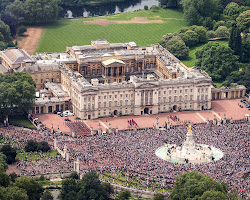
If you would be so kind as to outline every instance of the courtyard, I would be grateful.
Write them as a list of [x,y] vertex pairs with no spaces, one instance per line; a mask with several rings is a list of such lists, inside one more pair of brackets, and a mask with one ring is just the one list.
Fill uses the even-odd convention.
[[[133,128],[135,128],[130,126],[129,121],[132,120],[137,124],[137,128],[141,129],[146,128],[152,128],[156,122],[156,118],[158,118],[159,126],[165,126],[165,122],[168,120],[168,116],[170,116],[169,120],[172,125],[176,125],[186,123],[190,123],[194,124],[199,123],[205,123],[206,120],[213,120],[215,114],[217,121],[224,117],[224,113],[228,121],[232,116],[233,120],[237,120],[244,119],[245,115],[250,113],[250,111],[244,106],[242,108],[238,105],[243,104],[239,101],[242,99],[231,99],[229,100],[220,100],[212,101],[212,110],[196,111],[190,111],[161,113],[154,115],[132,116],[111,117],[95,119],[96,120],[75,120],[74,116],[67,117],[72,121],[81,121],[85,123],[90,129],[97,131],[100,123],[100,128],[105,132],[111,125],[111,129],[126,130]],[[53,129],[56,130],[58,129],[64,133],[68,134],[72,133],[66,122],[65,117],[61,117],[56,114],[40,114],[36,115],[43,124],[49,129],[51,129],[53,123]],[[175,118],[177,120],[171,120]]]

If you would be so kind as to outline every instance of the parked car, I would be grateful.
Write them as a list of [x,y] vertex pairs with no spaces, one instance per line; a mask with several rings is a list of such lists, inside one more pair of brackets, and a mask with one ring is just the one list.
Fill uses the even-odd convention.
[[70,116],[74,116],[74,114],[71,110],[67,110],[63,112],[64,117],[65,115]]

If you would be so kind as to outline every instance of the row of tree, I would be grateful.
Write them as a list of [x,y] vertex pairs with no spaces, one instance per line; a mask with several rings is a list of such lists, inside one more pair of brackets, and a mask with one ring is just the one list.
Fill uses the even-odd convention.
[[245,11],[249,10],[249,1],[241,2],[242,5],[237,4],[231,1],[217,0],[206,0],[202,1],[196,0],[184,0],[183,3],[184,18],[192,25],[202,25],[210,29],[212,29],[215,23],[220,20],[224,21],[226,25],[230,28],[234,20],[235,21],[239,15]]
[[211,36],[216,37],[229,37],[229,33],[226,27],[218,27],[218,29],[214,34],[214,35],[209,34],[210,32],[205,27],[201,26],[193,25],[193,26],[186,28],[182,28],[178,31],[174,33],[169,33],[164,36],[163,37],[159,43],[174,55],[180,59],[182,59],[188,56],[189,54],[189,47],[196,46],[197,44],[206,43]]
[[[227,198],[231,199],[238,200],[237,193],[234,191],[229,192],[227,184],[214,181],[211,177],[207,175],[201,174],[195,171],[191,171],[182,174],[178,176],[176,180],[173,188],[170,194],[170,198],[173,200],[182,200],[193,199],[206,200],[210,199],[217,200],[226,200]],[[65,178],[62,182],[62,186],[60,195],[60,199],[65,200],[73,199],[90,200],[110,199],[112,193],[114,193],[113,187],[108,183],[101,183],[99,179],[99,175],[94,171],[86,173],[81,180],[77,180],[73,172],[70,178]],[[116,196],[116,200],[129,200],[131,196],[130,191],[122,191]],[[157,194],[154,196],[154,200],[163,200],[166,198],[161,194]]]

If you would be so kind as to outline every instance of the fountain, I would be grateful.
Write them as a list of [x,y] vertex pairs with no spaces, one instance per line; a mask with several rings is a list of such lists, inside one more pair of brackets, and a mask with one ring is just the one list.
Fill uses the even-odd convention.
[[214,147],[209,145],[203,144],[198,144],[194,141],[192,132],[191,127],[191,125],[189,125],[189,129],[187,135],[186,134],[186,139],[181,146],[177,146],[176,144],[166,144],[156,150],[156,155],[160,158],[166,160],[170,162],[182,164],[191,163],[195,164],[206,163],[219,160],[223,157],[223,152],[217,148]]

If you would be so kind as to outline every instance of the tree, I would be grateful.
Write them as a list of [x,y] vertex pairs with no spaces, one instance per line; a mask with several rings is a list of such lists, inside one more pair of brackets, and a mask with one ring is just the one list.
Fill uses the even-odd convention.
[[249,63],[250,61],[250,35],[247,35],[247,37],[243,39],[242,44],[242,62],[247,63]]
[[164,200],[165,198],[163,194],[158,193],[156,194],[155,195],[153,199],[154,200]]
[[37,150],[39,151],[46,152],[51,151],[51,149],[48,143],[49,142],[42,141],[38,143]]
[[20,19],[24,18],[24,22],[27,24],[36,24],[36,25],[40,24],[44,24],[52,22],[58,19],[59,10],[58,1],[56,0],[25,0],[27,1],[14,0],[16,1],[6,7],[6,11],[10,12]]
[[238,68],[236,64],[237,59],[238,57],[234,55],[233,54],[233,50],[229,47],[222,45],[218,43],[208,42],[200,51],[199,49],[196,53],[196,60],[197,58],[196,66],[200,67],[201,69],[206,71],[213,79],[214,80],[218,81],[219,80],[223,80],[233,71],[237,70]]
[[217,37],[223,37],[228,38],[230,34],[226,26],[222,26],[218,27],[218,28],[215,32]]
[[248,11],[245,11],[242,13],[236,18],[237,26],[241,32],[246,33],[250,32],[249,31],[250,23],[250,10],[246,10]]
[[118,199],[121,200],[129,200],[129,199],[131,196],[130,192],[126,190],[125,191],[121,191],[118,195]]
[[24,35],[24,34],[27,30],[26,26],[20,25],[19,27],[18,25],[17,31],[17,35],[21,36]]
[[240,33],[239,29],[238,29],[236,24],[235,23],[232,27],[231,33],[230,35],[229,46],[234,52],[234,54],[239,56],[239,61],[243,60],[242,59],[242,42]]
[[99,175],[94,171],[90,171],[83,176],[82,180],[78,180],[70,178],[68,178],[62,181],[62,187],[60,195],[61,200],[69,200],[73,199],[82,200],[98,200],[100,199],[105,200],[109,200],[109,195],[114,192],[113,187],[109,184],[102,184],[99,179]]
[[4,199],[13,200],[28,200],[28,196],[26,190],[15,186],[10,186],[8,187],[7,187],[4,195]]
[[161,6],[165,6],[171,8],[177,8],[179,6],[180,2],[179,0],[159,0]]
[[179,35],[184,42],[185,42],[186,46],[190,47],[196,45],[197,45],[198,41],[199,43],[199,38],[198,34],[195,31],[189,30],[184,33],[179,34]]
[[180,59],[183,58],[187,57],[189,53],[189,49],[185,44],[182,39],[178,36],[174,36],[173,38],[168,41],[164,40],[159,42],[160,44],[175,56]]
[[199,43],[203,43],[207,42],[207,31],[205,27],[201,26],[198,26],[194,25],[190,27],[191,30],[195,32],[198,36],[198,41]]
[[[4,23],[4,22],[0,20],[0,31],[1,35],[0,39],[1,38],[0,42],[3,42],[4,46],[3,45],[4,49],[2,47],[0,50],[4,50],[6,47],[12,43],[12,39],[10,30],[9,26]],[[2,46],[1,44],[0,47]]]
[[104,188],[99,179],[99,176],[96,171],[90,171],[84,175],[81,181],[82,185],[84,185],[85,186],[81,188],[80,193],[82,195],[86,197],[83,199],[89,200],[96,199],[100,199],[100,198],[105,200],[109,199],[109,195],[111,195],[104,189],[108,189],[106,187]]
[[9,176],[4,172],[6,171],[0,171],[0,186],[4,187],[8,187],[9,183],[10,185],[10,180]]
[[60,199],[64,200],[68,200],[76,198],[77,194],[78,193],[80,189],[80,185],[78,183],[77,185],[76,179],[69,178],[62,180],[62,186],[60,195]]
[[184,16],[187,21],[192,25],[203,25],[204,21],[208,19],[206,18],[211,18],[208,20],[216,19],[217,17],[217,13],[219,9],[219,4],[218,0],[187,0],[183,1],[183,6]]
[[7,160],[6,158],[6,160],[7,164],[11,164],[15,162],[16,155],[17,155],[16,149],[11,147],[10,145],[3,145],[1,149],[0,148],[0,152],[1,152],[5,155],[6,155]]
[[34,152],[38,150],[38,143],[36,141],[32,140],[28,140],[25,146],[26,147],[24,147],[26,152]]
[[41,200],[53,200],[54,199],[53,196],[49,190],[46,190],[43,194]]
[[207,191],[212,192],[219,192],[215,194],[219,194],[222,200],[226,199],[226,191],[224,190],[222,185],[218,182],[214,181],[211,177],[207,175],[201,174],[195,171],[190,171],[192,172],[187,172],[180,175],[177,178],[172,191],[170,195],[171,199],[176,200],[197,199],[201,199],[199,198],[207,199],[204,197],[209,197]]
[[236,19],[239,15],[241,10],[239,5],[237,3],[233,2],[229,3],[223,11],[223,13],[226,19],[236,20]]
[[198,199],[203,200],[225,200],[227,199],[225,193],[224,193],[220,191],[215,191],[211,190],[213,191],[208,191],[204,192],[200,198]]
[[236,83],[240,85],[244,85],[246,88],[246,92],[249,93],[250,91],[250,72],[249,67],[250,69],[250,64],[247,64],[247,65],[243,67],[241,71],[234,71],[230,73],[230,74],[222,84],[224,86],[229,86],[234,83]]
[[222,26],[226,26],[225,23],[225,21],[218,21],[214,24],[213,29],[215,32],[218,28],[218,27]]
[[210,38],[208,39],[212,38],[216,38],[216,34],[215,31],[211,31],[213,30],[207,32],[207,38]]
[[4,154],[0,152],[0,172],[3,171],[5,171],[8,167],[6,160],[7,158],[5,154],[4,156]]
[[71,173],[69,178],[75,179],[79,179],[79,177],[77,173],[78,172],[73,172]]
[[0,116],[4,116],[5,117],[11,114],[15,113],[19,113],[21,114],[28,110],[32,108],[35,97],[35,83],[31,76],[29,74],[17,72],[16,73],[8,74],[4,75],[0,74]]
[[15,172],[11,172],[13,173],[9,174],[10,180],[13,182],[15,182],[16,178],[18,177],[16,173]]
[[6,11],[12,13],[14,16],[15,14],[15,17],[19,19],[19,18],[23,18],[24,16],[24,5],[23,1],[17,0],[14,1],[14,2],[10,4],[6,7]]
[[1,20],[6,24],[9,26],[11,34],[12,37],[16,35],[17,25],[18,27],[17,22],[17,20],[15,16],[13,14],[6,12],[5,12],[1,14]]
[[25,190],[26,190],[28,197],[29,200],[39,200],[42,195],[43,191],[43,189],[41,185],[32,178],[29,178],[25,176],[17,178],[14,184],[14,186],[16,186]]

